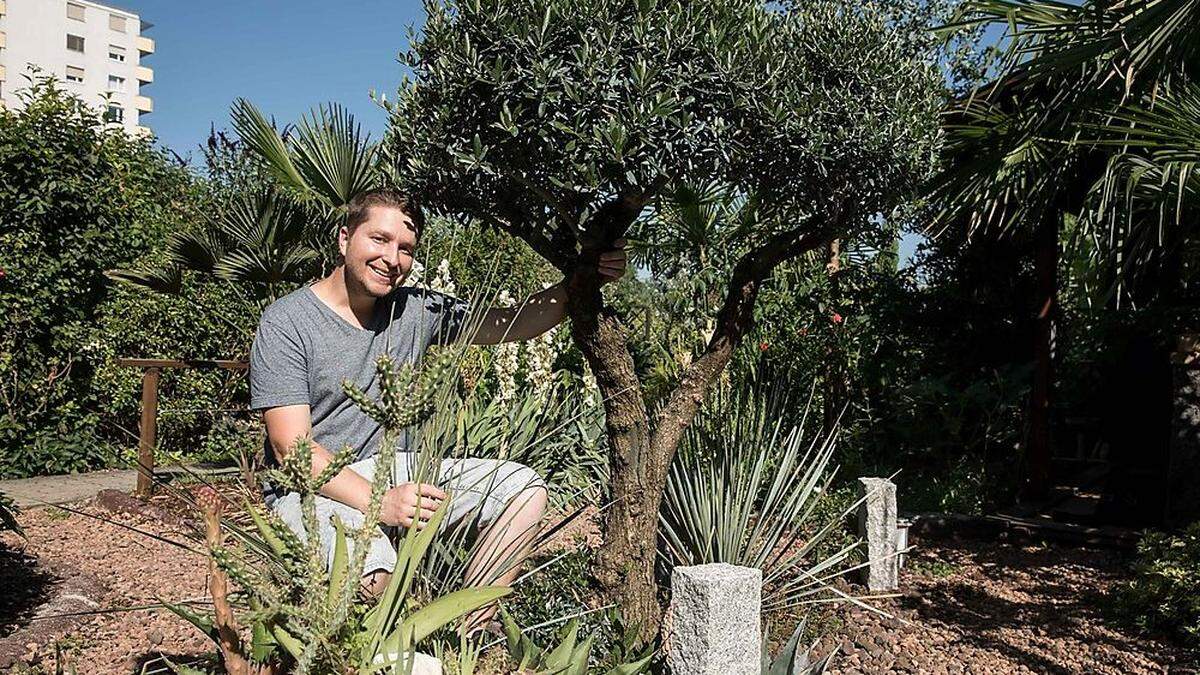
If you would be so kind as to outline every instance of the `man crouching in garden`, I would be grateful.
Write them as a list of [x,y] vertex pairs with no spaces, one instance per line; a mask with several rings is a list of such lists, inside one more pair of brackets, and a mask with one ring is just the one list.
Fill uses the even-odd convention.
[[[299,437],[312,437],[314,476],[329,464],[333,450],[349,444],[358,458],[323,487],[316,505],[327,562],[332,562],[333,515],[351,527],[361,526],[370,495],[370,480],[383,429],[345,395],[341,382],[349,380],[374,399],[379,394],[374,365],[385,350],[399,363],[418,361],[429,345],[455,340],[467,322],[467,303],[429,291],[400,285],[410,273],[425,220],[418,205],[403,195],[380,189],[355,198],[350,205],[338,242],[343,261],[331,274],[272,303],[261,316],[250,357],[251,407],[263,411],[267,434],[268,464],[277,464]],[[453,495],[444,521],[451,527],[477,516],[480,538],[466,570],[466,585],[511,584],[536,535],[548,501],[544,483],[534,471],[520,464],[499,460],[465,458],[443,460],[438,483]],[[566,296],[564,283],[533,295],[522,308],[487,308],[471,341],[483,345],[535,338],[563,321]],[[380,520],[387,528],[423,528],[448,495],[438,486],[408,482],[413,461],[400,451],[395,462],[393,485],[383,497]],[[371,542],[363,587],[376,595],[384,589],[396,562],[396,552],[382,528]],[[303,533],[299,495],[268,488],[267,503],[292,530]],[[601,255],[599,271],[607,280],[616,279],[625,271],[625,252],[617,250]],[[478,610],[464,622],[464,633],[483,629],[497,609],[494,605]],[[407,438],[400,438],[397,447],[408,450]]]

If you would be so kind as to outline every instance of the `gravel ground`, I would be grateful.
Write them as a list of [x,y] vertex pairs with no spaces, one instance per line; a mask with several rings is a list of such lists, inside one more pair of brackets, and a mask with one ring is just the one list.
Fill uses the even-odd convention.
[[[1106,590],[1123,575],[1125,559],[1115,552],[1053,546],[1033,547],[974,541],[956,542],[921,542],[902,575],[903,597],[876,603],[907,623],[851,607],[827,612],[822,623],[830,629],[817,648],[820,653],[839,647],[831,673],[1196,673],[1197,655],[1165,642],[1135,637],[1108,625],[1103,614]],[[58,649],[79,674],[134,673],[160,653],[177,658],[210,652],[210,643],[189,625],[164,611],[144,610],[29,620],[38,613],[67,606],[72,614],[90,607],[116,608],[205,597],[205,558],[112,524],[54,509],[32,509],[20,515],[28,540],[4,533],[0,550],[0,671],[19,673],[54,673]],[[163,537],[185,541],[179,519],[163,508],[150,517],[109,506],[84,505],[84,510]],[[596,539],[594,522],[586,517],[572,524],[555,540]],[[17,653],[5,662],[3,648],[15,645]]]
[[830,672],[835,674],[872,673],[1099,673],[1196,673],[1197,655],[1169,643],[1136,637],[1105,622],[1106,591],[1125,574],[1126,559],[1118,552],[1054,546],[1024,546],[976,541],[923,543],[902,572],[900,598],[877,603],[905,623],[853,607],[836,612],[838,629],[823,639],[818,653],[825,653],[836,644],[840,651]]
[[[102,521],[51,507],[27,510],[18,517],[28,538],[23,540],[7,532],[1,537],[7,551],[0,552],[0,598],[14,598],[0,605],[0,642],[24,642],[15,663],[1,665],[17,673],[55,672],[56,646],[62,650],[64,664],[73,665],[80,675],[95,673],[133,673],[156,654],[189,655],[206,652],[210,642],[189,624],[162,610],[143,610],[38,619],[14,633],[14,616],[27,620],[36,611],[38,602],[52,602],[69,585],[70,596],[87,598],[76,611],[90,611],[86,607],[106,609],[135,607],[159,602],[204,599],[207,563],[203,556]],[[186,542],[179,528],[161,521],[86,505],[81,510],[164,537]],[[79,579],[87,580],[83,585],[70,583]]]

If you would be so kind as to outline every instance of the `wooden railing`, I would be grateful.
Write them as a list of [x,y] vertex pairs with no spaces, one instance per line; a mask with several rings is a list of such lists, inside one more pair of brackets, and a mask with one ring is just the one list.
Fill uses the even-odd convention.
[[241,371],[249,369],[247,361],[222,360],[152,359],[144,358],[123,358],[115,360],[118,366],[143,368],[140,420],[139,429],[138,474],[136,494],[142,497],[149,497],[153,491],[157,423],[158,389],[161,372],[165,369],[220,369]]

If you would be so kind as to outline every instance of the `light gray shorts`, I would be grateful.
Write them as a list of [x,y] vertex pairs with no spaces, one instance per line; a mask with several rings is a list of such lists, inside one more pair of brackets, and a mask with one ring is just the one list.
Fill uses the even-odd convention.
[[[522,491],[532,487],[545,487],[544,480],[532,469],[519,463],[503,460],[467,458],[444,459],[441,464],[439,486],[450,494],[449,509],[439,529],[439,534],[465,526],[486,528],[498,520],[508,506]],[[335,528],[331,519],[336,514],[345,526],[356,528],[361,526],[365,518],[363,513],[352,507],[321,496],[316,496],[316,512],[320,538],[328,566],[332,564]],[[396,563],[396,551],[389,536],[398,534],[403,529],[382,526],[371,540],[363,573],[381,570],[392,571]],[[288,493],[275,501],[272,507],[275,514],[303,540],[307,537],[302,524],[300,496],[296,493]],[[393,468],[393,486],[410,481],[413,459],[412,453],[397,453]],[[370,481],[374,474],[376,458],[372,457],[350,464],[349,468]]]

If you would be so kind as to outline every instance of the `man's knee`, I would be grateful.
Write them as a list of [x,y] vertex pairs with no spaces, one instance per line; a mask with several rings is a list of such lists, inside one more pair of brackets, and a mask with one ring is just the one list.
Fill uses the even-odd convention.
[[383,595],[391,579],[391,574],[384,570],[378,569],[371,572],[365,573],[361,581],[361,587],[364,593],[372,599],[376,599]]
[[516,488],[516,493],[511,502],[519,505],[522,510],[536,510],[544,513],[548,503],[548,490],[545,482],[538,472],[531,468],[522,464],[512,463],[516,468],[510,476],[511,486]]

